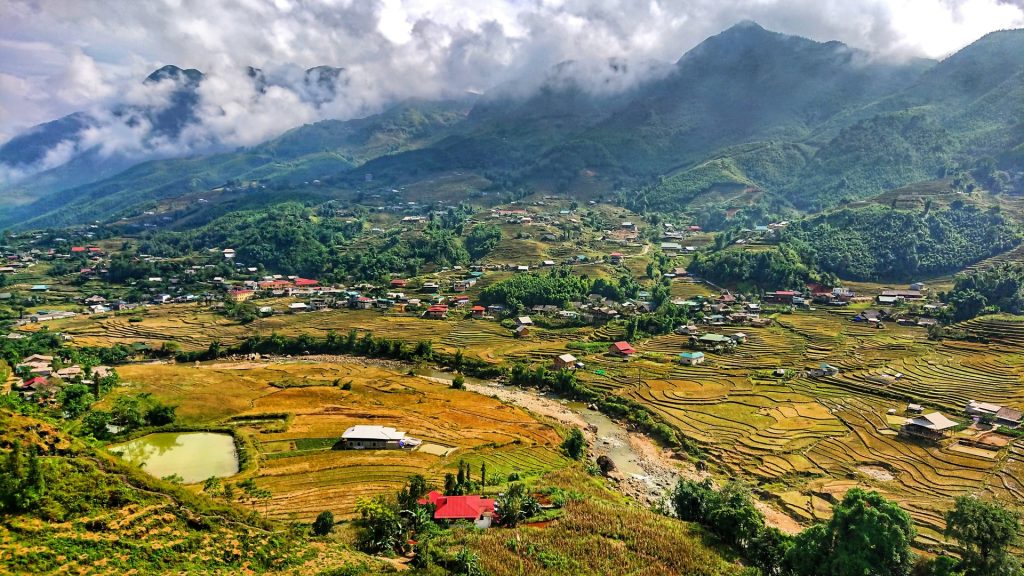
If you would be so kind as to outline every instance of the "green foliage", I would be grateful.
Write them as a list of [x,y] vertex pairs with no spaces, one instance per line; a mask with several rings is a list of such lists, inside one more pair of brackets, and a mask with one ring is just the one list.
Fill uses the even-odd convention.
[[14,442],[10,450],[0,460],[0,513],[13,513],[30,510],[41,500],[46,492],[46,483],[37,448],[33,446],[24,449],[19,442]]
[[988,312],[1005,312],[1015,314],[1024,313],[1024,265],[1017,263],[1007,263],[991,268],[957,275],[952,291],[943,295],[943,300],[951,306],[953,319],[957,321],[966,320]]
[[591,287],[591,283],[587,277],[575,275],[569,269],[555,269],[544,275],[534,274],[520,274],[488,286],[481,293],[479,299],[484,304],[503,304],[515,310],[521,309],[539,304],[565,306],[570,302],[585,297]]
[[496,500],[495,506],[499,514],[498,522],[503,526],[513,527],[518,525],[519,523],[540,513],[540,503],[527,491],[526,486],[520,483],[512,483]]
[[457,374],[453,379],[451,385],[451,389],[461,390],[465,389],[465,378],[461,374]]
[[933,210],[926,212],[906,211],[877,206],[855,210],[846,209],[794,222],[780,232],[780,244],[791,247],[808,266],[851,280],[910,279],[921,276],[931,276],[957,270],[982,259],[1008,250],[1020,241],[1018,228],[998,211],[981,211],[971,205],[956,205],[948,210]]
[[90,386],[83,384],[68,384],[62,388],[58,395],[58,399],[64,412],[68,418],[73,419],[77,418],[88,410],[90,405],[95,401]]
[[587,442],[581,430],[574,427],[570,431],[562,443],[561,447],[569,457],[578,460],[585,456],[587,447]]
[[405,534],[405,529],[396,504],[383,496],[379,496],[369,499],[359,499],[355,507],[360,516],[354,522],[357,531],[356,540],[358,549],[374,554],[389,553],[403,553],[407,545]]
[[481,224],[473,228],[467,235],[465,239],[465,247],[468,252],[471,259],[478,260],[492,251],[499,243],[502,237],[501,229],[497,226],[492,224]]
[[784,247],[775,250],[751,251],[736,249],[727,249],[707,254],[697,254],[687,269],[692,273],[716,282],[732,285],[749,284],[771,289],[800,288],[812,277],[810,269],[803,263],[795,252]]
[[1021,563],[1011,554],[1011,549],[1018,541],[1021,527],[1020,514],[1010,510],[996,502],[982,500],[973,496],[959,496],[956,500],[954,509],[946,513],[947,528],[944,534],[958,543],[961,560],[960,566],[966,576],[995,576],[1021,574]]
[[324,536],[328,534],[333,530],[334,524],[334,517],[332,511],[322,511],[316,518],[312,525],[313,534],[319,536]]
[[906,576],[913,566],[915,557],[910,547],[916,534],[912,518],[895,503],[887,500],[877,493],[853,488],[833,510],[833,517],[826,523],[813,526],[800,533],[786,555],[786,560],[796,576],[815,576],[824,573],[836,576]]

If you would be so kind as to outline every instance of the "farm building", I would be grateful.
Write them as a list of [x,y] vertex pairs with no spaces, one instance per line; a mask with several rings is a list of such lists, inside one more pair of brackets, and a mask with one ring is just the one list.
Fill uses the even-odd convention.
[[616,264],[621,263],[623,258],[623,254],[619,252],[611,252],[609,259],[612,264]]
[[517,338],[522,338],[528,336],[530,333],[530,327],[526,325],[518,325],[514,330],[514,336]]
[[342,436],[343,444],[346,449],[369,449],[373,450],[388,449],[398,449],[403,448],[407,445],[405,433],[398,431],[394,428],[375,425],[355,425],[347,429]]
[[577,358],[571,354],[567,354],[558,355],[553,362],[553,366],[554,370],[567,369],[571,370],[576,368]]
[[517,325],[522,326],[532,326],[534,321],[528,316],[517,317],[516,321]]
[[613,343],[609,348],[608,353],[624,357],[628,357],[634,355],[636,351],[628,342],[622,341]]
[[480,305],[476,305],[471,308],[471,313],[474,318],[483,318],[486,312],[486,308]]
[[433,504],[435,508],[433,519],[437,520],[452,521],[467,520],[472,521],[477,528],[485,529],[491,526],[495,513],[495,500],[474,495],[464,496],[445,496],[437,491],[431,491],[426,498],[419,500],[420,504]]
[[900,429],[900,434],[905,436],[935,441],[941,440],[950,434],[958,424],[937,411],[929,414],[918,416],[908,420]]
[[968,416],[977,417],[991,421],[1000,426],[1015,427],[1020,425],[1024,416],[1021,411],[999,405],[982,402],[977,402],[972,400],[967,405],[965,411]]
[[765,302],[783,304],[794,304],[794,298],[799,295],[797,292],[788,290],[780,290],[782,291],[769,292],[765,294],[764,298]]
[[681,363],[686,364],[693,366],[701,364],[705,361],[705,357],[704,353],[699,351],[693,352],[684,352],[680,354],[680,359]]

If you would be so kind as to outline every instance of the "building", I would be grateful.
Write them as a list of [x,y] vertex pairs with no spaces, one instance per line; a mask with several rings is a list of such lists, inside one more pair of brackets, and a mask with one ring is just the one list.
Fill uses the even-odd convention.
[[419,500],[420,505],[431,504],[435,507],[433,519],[452,522],[463,520],[472,521],[477,528],[485,529],[491,526],[496,515],[495,506],[495,500],[473,495],[463,496],[445,496],[437,491],[431,491],[426,498]]
[[473,318],[483,318],[486,313],[486,308],[480,305],[476,305],[471,308],[471,313]]
[[769,292],[765,294],[764,299],[765,302],[781,304],[788,304],[790,305],[794,303],[794,297],[798,296],[797,292],[789,290],[780,290],[782,291]]
[[405,288],[409,282],[405,279],[396,278],[390,281],[390,286],[393,288]]
[[636,354],[636,350],[627,342],[623,341],[619,341],[614,343],[609,347],[608,352],[610,354],[617,355],[623,357],[629,357]]
[[522,317],[518,317],[516,320],[517,325],[522,326],[531,326],[534,324],[532,320],[529,316],[524,316]]
[[394,428],[375,425],[356,425],[348,428],[343,434],[342,439],[344,448],[358,450],[364,449],[371,450],[398,449],[408,446],[405,433],[398,431]]
[[553,369],[557,370],[566,369],[571,370],[577,368],[577,358],[571,354],[567,354],[558,355],[553,362]]
[[929,414],[918,416],[908,420],[900,429],[900,434],[904,436],[932,441],[939,441],[947,437],[958,424],[957,422],[951,420],[939,412],[934,412]]
[[444,319],[447,317],[448,309],[448,305],[441,305],[439,304],[430,306],[424,313],[424,318],[435,319]]
[[972,401],[967,404],[965,411],[968,416],[975,417],[989,421],[997,425],[1013,428],[1019,427],[1024,417],[1024,413],[1018,410],[1003,406],[990,403]]
[[292,303],[288,305],[289,311],[294,312],[304,312],[310,309],[309,305],[305,303],[300,302],[298,303]]
[[919,290],[886,290],[881,293],[880,296],[885,297],[894,297],[898,299],[909,300],[919,300],[923,298],[923,293]]
[[255,292],[252,290],[237,289],[233,289],[228,292],[229,299],[235,302],[242,302],[246,301],[250,299],[254,296]]
[[680,362],[692,366],[702,364],[705,360],[704,352],[696,351],[694,352],[684,352],[680,354]]
[[526,325],[518,325],[514,330],[514,336],[517,338],[522,338],[528,336],[530,333],[530,327]]

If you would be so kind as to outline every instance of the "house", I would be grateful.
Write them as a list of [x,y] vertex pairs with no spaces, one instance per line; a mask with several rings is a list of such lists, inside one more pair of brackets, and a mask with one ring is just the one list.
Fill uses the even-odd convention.
[[294,283],[295,287],[310,287],[317,286],[318,282],[317,280],[301,278],[295,278]]
[[923,292],[926,288],[925,284],[921,282],[916,282],[909,285],[909,290],[919,292]]
[[553,362],[553,369],[558,370],[565,369],[572,370],[577,367],[577,358],[571,354],[567,354],[558,355]]
[[528,316],[517,317],[516,321],[517,325],[522,326],[531,326],[534,324],[532,319]]
[[684,352],[680,354],[680,362],[692,366],[702,364],[705,360],[704,352],[696,351],[694,352]]
[[462,520],[472,521],[477,528],[485,529],[491,526],[496,515],[495,500],[474,495],[462,496],[445,496],[437,491],[431,491],[426,498],[420,500],[419,504],[432,504],[434,508],[433,519],[452,522]]
[[713,348],[727,345],[734,342],[732,338],[723,335],[708,333],[696,338],[696,342],[704,347]]
[[30,289],[31,291],[36,292],[46,292],[50,289],[48,285],[40,284],[36,284],[38,285],[33,285]]
[[424,313],[423,317],[431,319],[444,319],[447,317],[448,309],[448,305],[443,305],[437,304],[429,307]]
[[675,254],[679,253],[683,249],[681,244],[674,242],[664,242],[660,244],[661,250],[667,254]]
[[1004,426],[1010,428],[1016,428],[1020,426],[1024,415],[1021,411],[1007,407],[1001,407],[999,411],[995,415],[995,423],[1000,426]]
[[350,306],[355,309],[373,309],[374,300],[371,298],[363,296],[358,296],[351,299],[350,302]]
[[919,300],[923,298],[923,293],[919,290],[886,290],[881,293],[881,296],[897,297],[897,299],[910,300]]
[[968,416],[975,416],[985,418],[995,418],[996,413],[1003,407],[999,405],[971,400],[967,405],[965,411]]
[[513,330],[515,338],[521,338],[525,337],[529,335],[531,330],[530,326],[520,325]]
[[301,303],[292,303],[288,305],[289,312],[305,312],[310,308],[308,304],[299,302]]
[[347,449],[360,450],[366,449],[371,450],[398,449],[403,448],[407,445],[405,432],[398,431],[394,428],[377,425],[355,425],[347,429],[342,436],[343,447]]
[[530,271],[529,270],[529,266],[525,265],[519,265],[515,267],[515,271],[518,273],[522,273]]
[[913,403],[908,403],[906,410],[909,413],[920,414],[924,412],[924,407],[919,404]]
[[794,299],[797,295],[797,292],[789,290],[780,290],[782,291],[769,292],[765,294],[764,299],[765,302],[781,304],[787,304],[791,305],[794,304]]
[[246,301],[250,299],[254,296],[255,292],[253,290],[237,289],[233,289],[228,292],[229,299],[235,302],[242,302]]
[[698,328],[693,325],[678,326],[675,331],[677,334],[691,336],[696,336],[699,332]]
[[608,353],[624,357],[629,357],[636,354],[636,350],[627,342],[623,341],[619,341],[612,344],[608,349]]
[[742,332],[738,332],[731,335],[731,339],[737,343],[745,343],[747,340],[747,335]]
[[423,284],[421,288],[421,292],[428,293],[438,293],[440,289],[439,284],[436,282],[430,281]]
[[405,279],[396,278],[390,281],[390,286],[393,288],[405,288],[409,282]]
[[471,308],[471,313],[473,318],[483,318],[486,312],[486,308],[480,305],[476,305]]
[[618,264],[622,262],[623,258],[623,254],[619,252],[612,252],[609,257],[610,262],[613,264]]
[[900,434],[909,437],[923,439],[933,441],[939,441],[947,437],[958,424],[957,422],[951,420],[939,412],[934,412],[929,414],[918,416],[908,420],[900,429]]

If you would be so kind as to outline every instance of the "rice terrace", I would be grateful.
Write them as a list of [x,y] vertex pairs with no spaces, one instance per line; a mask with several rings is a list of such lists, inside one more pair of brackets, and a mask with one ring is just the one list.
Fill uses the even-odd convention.
[[[303,32],[281,27],[256,44],[243,33],[223,38],[194,5],[191,23],[215,35],[184,68],[164,63],[140,82],[108,88],[84,111],[33,127],[0,124],[0,319],[0,574],[224,574],[475,576],[1024,576],[1024,137],[1020,101],[1024,77],[1024,29],[994,31],[939,58],[900,44],[900,58],[822,37],[773,32],[744,20],[659,64],[642,39],[620,44],[593,16],[587,2],[510,8],[525,36],[489,42],[506,30],[486,5],[451,10],[452,27],[400,0],[355,13],[353,7],[254,1],[228,8],[225,20],[294,22]],[[27,42],[0,31],[0,54],[65,46],[92,64],[69,81],[149,66],[153,54],[95,65],[109,51],[54,23],[78,43]],[[699,31],[692,14],[654,1],[656,21],[673,16],[672,47]],[[45,0],[11,17],[30,31],[53,16]],[[523,55],[544,20],[561,38]],[[83,0],[90,9],[131,21],[136,12]],[[1024,27],[1019,3],[996,2],[1001,15]],[[510,58],[546,69],[537,79],[507,67]],[[287,48],[285,61],[257,55],[272,44]],[[70,15],[95,38],[117,35]],[[237,41],[247,50],[245,64],[223,52]],[[47,76],[58,94],[84,95]],[[369,22],[379,46],[356,34]],[[957,7],[957,27],[978,6]],[[667,35],[658,24],[638,20],[638,28]],[[491,23],[460,21],[476,10]],[[159,10],[183,19],[179,2]],[[7,84],[35,87],[43,76]],[[503,70],[479,76],[480,63]]]

